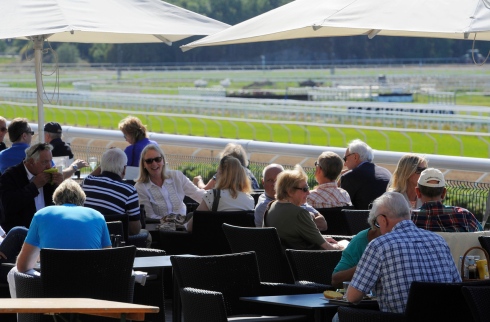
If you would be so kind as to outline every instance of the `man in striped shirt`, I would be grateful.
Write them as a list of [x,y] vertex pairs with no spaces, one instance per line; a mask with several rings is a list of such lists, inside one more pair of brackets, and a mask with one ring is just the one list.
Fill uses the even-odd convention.
[[460,207],[443,205],[442,201],[444,200],[446,194],[445,181],[443,174],[440,170],[433,168],[428,168],[422,172],[418,180],[416,191],[417,197],[421,199],[423,203],[419,209],[412,211],[412,220],[417,227],[431,231],[442,232],[473,232],[483,230],[481,225],[472,213],[466,209]]
[[86,195],[86,200],[84,206],[96,209],[104,215],[119,214],[127,214],[129,217],[129,235],[135,235],[140,233],[141,227],[139,201],[137,192],[133,185],[126,183],[122,180],[124,178],[127,161],[127,156],[120,148],[111,148],[102,155],[100,167],[94,171],[91,175],[87,176],[83,183],[83,189]]
[[350,206],[352,205],[350,197],[347,191],[338,187],[336,180],[338,179],[343,167],[342,159],[336,153],[330,152],[323,152],[315,163],[315,177],[319,185],[313,190],[311,190],[307,198],[308,203],[315,208],[328,208]]

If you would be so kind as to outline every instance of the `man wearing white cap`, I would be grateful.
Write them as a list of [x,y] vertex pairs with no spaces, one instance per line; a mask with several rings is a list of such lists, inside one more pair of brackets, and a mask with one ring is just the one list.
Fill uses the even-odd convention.
[[460,207],[443,205],[442,202],[446,195],[445,180],[441,171],[434,168],[428,168],[421,173],[416,190],[417,197],[421,199],[423,204],[419,209],[412,211],[412,221],[420,228],[432,231],[443,232],[473,232],[483,230],[481,225],[472,213],[466,209]]

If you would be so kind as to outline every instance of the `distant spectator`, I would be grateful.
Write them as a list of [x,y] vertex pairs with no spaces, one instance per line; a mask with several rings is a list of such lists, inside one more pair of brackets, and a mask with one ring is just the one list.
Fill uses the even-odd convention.
[[[251,186],[253,190],[260,189],[260,187],[255,177],[252,172],[248,169],[249,163],[245,149],[239,144],[232,143],[228,143],[225,148],[221,153],[221,158],[228,156],[232,156],[238,159],[244,168],[247,175],[251,182]],[[216,174],[205,186],[200,175],[193,179],[193,181],[197,186],[206,190],[212,189],[216,182]]]
[[[275,201],[275,185],[278,174],[285,170],[282,165],[278,164],[270,164],[264,168],[262,176],[262,184],[264,188],[264,193],[259,196],[258,201],[255,207],[254,216],[254,222],[257,227],[263,227],[264,223],[264,215],[270,202]],[[324,231],[328,229],[327,223],[324,217],[317,210],[307,203],[300,206],[308,211],[320,231]]]
[[418,209],[412,211],[412,221],[420,228],[437,232],[474,232],[483,230],[481,225],[473,214],[466,209],[460,207],[443,205],[442,202],[446,196],[445,179],[441,171],[433,168],[428,168],[421,173],[416,190],[417,195],[423,202],[422,206]]
[[0,116],[0,151],[2,151],[6,149],[7,148],[5,143],[4,142],[4,138],[7,132],[7,128],[6,123],[7,125],[7,121],[4,117]]
[[345,243],[340,244],[332,238],[322,236],[308,211],[301,207],[306,201],[306,198],[309,193],[309,188],[307,182],[308,177],[300,165],[296,165],[294,170],[285,170],[278,175],[275,187],[277,200],[271,203],[267,214],[264,219],[264,226],[269,227],[275,227],[281,240],[286,247],[296,249],[325,249],[329,250],[345,248]]
[[341,176],[340,187],[344,189],[349,193],[352,203],[356,209],[364,210],[368,209],[373,200],[380,196],[384,193],[391,178],[391,174],[388,170],[373,163],[373,150],[364,142],[358,139],[351,142],[346,150],[344,158],[345,165],[348,170]]
[[343,163],[341,158],[336,153],[330,152],[323,152],[315,163],[315,179],[320,184],[311,191],[307,198],[308,203],[315,208],[330,208],[337,207],[352,206],[349,194],[343,189],[338,187],[337,182],[336,182],[343,168]]
[[130,166],[138,167],[139,165],[141,153],[145,146],[149,144],[153,144],[158,145],[157,142],[148,139],[147,130],[146,126],[143,124],[139,118],[132,116],[128,116],[119,123],[119,128],[122,132],[126,141],[130,144],[124,151],[127,156],[127,165]]
[[5,170],[10,167],[18,164],[23,161],[26,156],[26,149],[30,146],[32,138],[34,134],[26,118],[16,118],[11,121],[8,127],[8,132],[10,141],[12,142],[12,146],[0,152],[0,173],[5,173]]
[[403,156],[399,161],[391,179],[388,185],[387,191],[393,191],[401,193],[408,201],[412,209],[416,209],[422,206],[422,200],[418,198],[415,189],[417,187],[417,183],[421,173],[427,168],[427,161],[424,157],[410,153]]

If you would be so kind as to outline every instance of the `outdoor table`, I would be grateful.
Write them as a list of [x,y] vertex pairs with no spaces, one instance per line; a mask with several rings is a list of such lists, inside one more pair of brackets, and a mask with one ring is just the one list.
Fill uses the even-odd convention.
[[7,313],[33,313],[56,314],[68,313],[69,314],[85,314],[92,315],[115,318],[119,318],[121,322],[125,322],[127,318],[129,320],[143,321],[146,313],[159,313],[159,307],[120,302],[85,298],[18,298],[12,299],[3,297],[0,301],[0,314]]

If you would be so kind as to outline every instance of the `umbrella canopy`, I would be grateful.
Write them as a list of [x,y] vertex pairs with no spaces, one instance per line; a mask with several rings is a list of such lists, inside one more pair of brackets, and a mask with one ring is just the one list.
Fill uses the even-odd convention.
[[170,45],[174,42],[193,35],[206,35],[215,33],[229,27],[229,25],[159,0],[17,0],[13,1],[3,1],[0,13],[0,39],[10,39],[14,38],[29,39],[34,42],[35,58],[35,70],[37,90],[38,120],[39,141],[43,142],[44,113],[42,96],[43,90],[41,72],[43,44],[46,39],[52,42],[105,43],[146,43],[163,42]]
[[196,47],[233,44],[303,38],[366,35],[371,38],[377,35],[445,38],[460,39],[472,39],[476,33],[476,40],[490,40],[490,0],[389,0],[297,0],[248,20],[217,33],[180,47],[185,51]]

